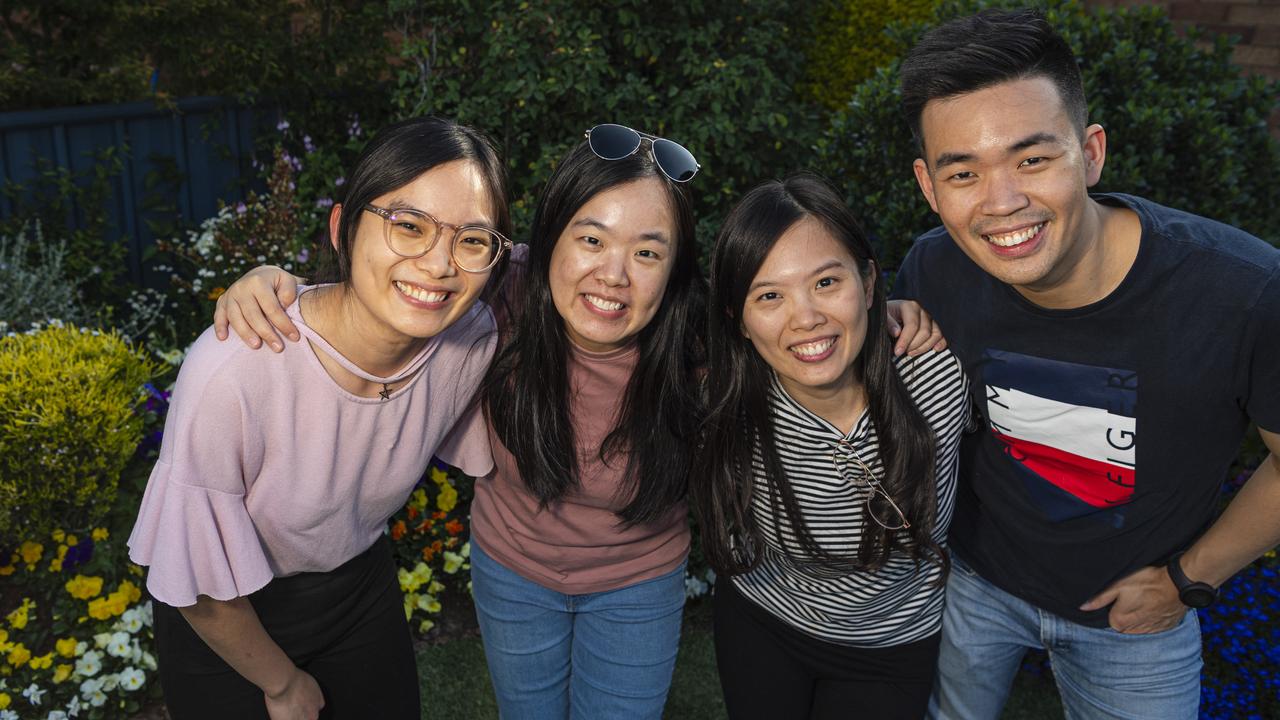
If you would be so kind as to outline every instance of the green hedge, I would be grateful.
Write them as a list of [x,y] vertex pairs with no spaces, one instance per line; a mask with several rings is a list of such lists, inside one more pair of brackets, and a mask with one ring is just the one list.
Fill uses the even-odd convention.
[[[1245,77],[1229,62],[1231,45],[1225,38],[1213,38],[1205,50],[1196,46],[1201,37],[1176,35],[1166,14],[1156,7],[1088,10],[1075,1],[1048,8],[1049,21],[1064,35],[1079,57],[1092,122],[1102,123],[1109,137],[1107,164],[1096,190],[1128,192],[1240,227],[1275,244],[1280,242],[1280,208],[1276,188],[1280,181],[1280,144],[1269,134],[1266,122],[1280,95],[1280,83],[1269,83],[1261,77]],[[859,86],[847,107],[834,115],[817,147],[820,167],[843,187],[848,201],[878,240],[886,266],[895,267],[918,234],[938,224],[919,191],[909,166],[915,157],[909,130],[898,106],[897,59]],[[914,40],[927,26],[995,4],[967,1],[944,4],[928,25],[918,25],[907,32]]]

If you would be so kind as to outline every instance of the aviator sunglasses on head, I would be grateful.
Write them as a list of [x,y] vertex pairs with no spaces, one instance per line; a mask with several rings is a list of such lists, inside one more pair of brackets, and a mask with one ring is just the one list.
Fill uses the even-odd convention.
[[619,160],[637,153],[647,140],[650,156],[663,174],[674,182],[683,183],[693,178],[701,167],[688,150],[675,142],[648,134],[617,124],[600,124],[586,131],[585,136],[593,153],[605,160]]

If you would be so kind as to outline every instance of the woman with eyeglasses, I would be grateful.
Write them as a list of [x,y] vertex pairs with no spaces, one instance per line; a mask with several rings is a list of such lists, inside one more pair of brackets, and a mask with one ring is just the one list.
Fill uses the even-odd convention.
[[339,282],[304,288],[287,313],[305,340],[276,354],[256,353],[238,343],[220,343],[210,329],[188,351],[171,398],[159,459],[151,475],[129,543],[131,560],[148,567],[147,584],[154,606],[161,683],[170,717],[211,719],[418,718],[420,705],[413,649],[385,528],[388,517],[401,507],[435,454],[471,473],[485,474],[491,466],[486,434],[457,424],[472,405],[497,344],[493,314],[477,298],[503,271],[509,221],[504,167],[490,143],[474,130],[443,120],[423,117],[389,126],[366,145],[349,175],[342,201],[331,209],[329,231],[341,276]]
[[718,237],[712,256],[707,378],[709,404],[704,447],[694,468],[691,493],[706,556],[718,573],[713,618],[718,667],[730,718],[919,718],[924,716],[937,657],[947,560],[944,541],[953,509],[959,439],[970,418],[967,382],[959,362],[946,350],[896,358],[886,329],[885,282],[865,236],[837,193],[815,176],[801,175],[755,188],[731,211]]

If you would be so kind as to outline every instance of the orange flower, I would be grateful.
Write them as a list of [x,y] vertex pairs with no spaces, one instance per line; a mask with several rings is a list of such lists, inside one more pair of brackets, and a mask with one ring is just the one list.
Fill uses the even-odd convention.
[[402,521],[397,520],[391,527],[390,532],[391,538],[395,541],[399,541],[405,534],[407,530],[405,523]]
[[447,517],[447,513],[444,511],[437,511],[432,514],[432,517],[436,520],[443,520]]
[[463,524],[457,519],[451,519],[445,526],[446,531],[451,535],[459,535],[464,529]]
[[420,513],[416,507],[410,506],[407,509],[407,515],[409,520],[415,520]]
[[429,562],[431,561],[435,554],[435,552],[431,546],[423,547],[422,554],[424,561]]
[[432,529],[434,521],[429,518],[426,518],[414,528],[416,533],[425,533]]

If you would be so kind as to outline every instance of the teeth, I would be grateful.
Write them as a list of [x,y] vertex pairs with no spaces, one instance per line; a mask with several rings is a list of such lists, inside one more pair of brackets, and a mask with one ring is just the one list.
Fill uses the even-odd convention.
[[1044,222],[1034,226],[1015,232],[997,235],[984,235],[986,240],[996,245],[1003,247],[1011,247],[1020,244],[1029,240],[1037,234],[1044,225]]
[[584,294],[585,299],[594,306],[605,311],[615,311],[620,310],[626,306],[622,303],[610,301],[588,294]]
[[825,339],[799,345],[791,346],[790,350],[799,355],[807,357],[814,357],[820,355],[828,350],[835,342],[835,338],[827,338]]
[[446,291],[441,291],[429,292],[408,284],[396,280],[394,283],[398,290],[406,295],[422,302],[431,303],[437,303],[442,302],[447,299],[450,293]]

